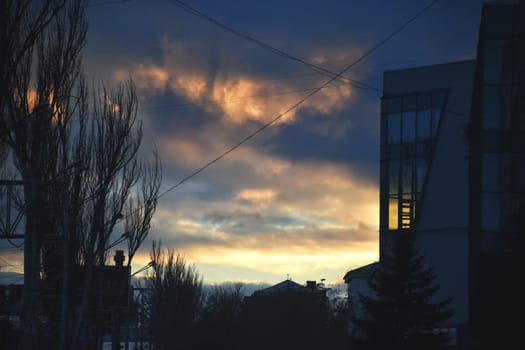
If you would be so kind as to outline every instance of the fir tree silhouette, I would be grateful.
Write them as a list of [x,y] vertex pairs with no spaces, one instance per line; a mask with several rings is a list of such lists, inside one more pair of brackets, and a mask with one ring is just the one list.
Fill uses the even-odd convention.
[[451,299],[436,301],[434,297],[439,288],[435,281],[436,277],[432,268],[424,266],[424,257],[415,248],[413,233],[400,233],[393,240],[391,249],[385,252],[380,263],[368,282],[371,289],[374,293],[370,295],[360,295],[360,300],[363,310],[363,315],[351,317],[357,331],[352,336],[354,345],[362,349],[443,349],[449,337],[445,334],[432,331],[437,327],[444,324],[452,315],[450,307]]

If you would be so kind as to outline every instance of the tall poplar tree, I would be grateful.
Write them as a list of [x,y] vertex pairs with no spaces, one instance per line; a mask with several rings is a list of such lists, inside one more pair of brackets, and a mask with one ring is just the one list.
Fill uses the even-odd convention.
[[435,281],[436,277],[431,267],[425,267],[424,258],[415,248],[413,233],[404,233],[396,236],[390,250],[385,252],[378,267],[368,282],[373,294],[369,295],[360,295],[360,300],[363,310],[363,315],[353,317],[352,321],[356,327],[356,331],[353,336],[354,343],[363,349],[443,349],[448,339],[447,334],[432,331],[442,325],[452,316],[452,311],[449,306],[452,300],[448,299],[436,301],[435,295],[439,288]]
[[102,81],[89,89],[82,68],[82,50],[86,42],[87,28],[86,10],[90,0],[0,0],[0,174],[8,172],[10,179],[19,179],[23,188],[14,208],[24,215],[24,285],[19,317],[20,349],[75,349],[101,342],[106,327],[95,318],[113,311],[102,307],[101,288],[96,288],[97,275],[106,262],[115,243],[128,241],[128,266],[149,232],[151,220],[156,208],[161,180],[161,165],[157,153],[151,162],[141,155],[142,129],[137,113],[138,98],[132,80],[113,87]]

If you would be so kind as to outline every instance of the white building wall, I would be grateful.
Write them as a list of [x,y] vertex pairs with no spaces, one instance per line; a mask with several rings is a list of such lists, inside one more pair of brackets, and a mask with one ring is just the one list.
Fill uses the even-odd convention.
[[362,307],[359,301],[359,294],[366,295],[371,295],[371,290],[367,283],[368,276],[362,276],[364,277],[353,278],[349,284],[352,287],[348,289],[348,295],[349,305],[354,315],[359,316],[363,316]]
[[446,64],[395,71],[386,71],[384,77],[384,95],[407,94],[435,89],[450,89],[444,114],[442,118],[433,160],[427,176],[422,203],[416,215],[416,243],[421,252],[425,255],[426,263],[433,266],[440,288],[437,298],[453,297],[452,306],[455,312],[450,322],[459,325],[466,323],[468,319],[468,236],[467,224],[468,216],[468,165],[467,161],[468,151],[464,134],[469,117],[475,62],[471,60]]
[[[364,315],[362,305],[360,302],[360,295],[366,295],[370,296],[374,293],[368,284],[368,280],[373,272],[373,269],[377,263],[373,263],[351,271],[345,276],[345,282],[348,286],[348,299],[350,316],[363,317]],[[355,334],[354,326],[351,320],[349,320],[347,327],[348,334],[350,335]]]

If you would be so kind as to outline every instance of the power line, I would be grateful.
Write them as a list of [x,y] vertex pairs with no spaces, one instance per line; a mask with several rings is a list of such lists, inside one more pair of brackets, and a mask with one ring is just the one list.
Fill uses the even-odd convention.
[[0,261],[1,261],[5,264],[7,265],[1,265],[0,267],[4,267],[6,266],[13,267],[17,268],[23,266],[23,264],[15,264],[17,265],[12,264],[1,256],[0,257]]
[[[249,35],[241,32],[227,25],[180,0],[168,0],[168,2],[197,17],[204,19],[226,31],[227,31],[240,38],[253,43],[280,56],[300,63],[308,67],[317,73],[331,78],[332,77],[337,76],[337,73],[315,64],[302,59],[286,52]],[[364,82],[341,75],[339,78],[344,79],[349,84],[357,88],[372,90],[383,94],[384,90],[371,85]],[[419,16],[431,7],[435,5],[439,0],[436,0],[430,3],[402,26],[398,28],[399,29],[391,34],[394,35],[401,31]],[[306,89],[304,90],[300,90],[290,91],[290,93],[297,92],[304,92],[311,89]],[[445,110],[448,112],[459,115],[461,114],[451,110]],[[247,98],[258,96],[256,95],[252,96],[248,96]],[[188,106],[196,104],[191,102]],[[384,40],[389,41],[388,37]],[[339,85],[331,85],[330,87]],[[310,90],[314,90],[317,88],[313,88]],[[384,43],[378,43],[381,45]]]
[[[332,77],[337,75],[337,73],[299,58],[250,36],[239,31],[192,7],[184,2],[175,0],[175,1],[168,1],[173,5],[178,7],[195,16],[203,18],[225,30],[243,39],[251,42],[280,56],[300,63],[308,67],[318,74],[328,77]],[[354,87],[361,89],[372,90],[381,93],[381,89],[368,84],[364,82],[343,76],[338,77],[346,82],[344,84],[349,84]],[[189,102],[191,103],[178,104],[171,106],[166,106],[166,108],[177,110],[200,105],[211,105],[222,104],[218,102]],[[131,2],[128,0],[116,0],[112,1],[94,2],[91,6],[96,6],[116,3]],[[277,96],[283,94],[299,92],[306,92],[306,88],[301,90],[293,90],[289,92],[277,93],[274,95],[266,95],[265,97]],[[139,111],[158,110],[156,109],[164,110],[164,106],[153,106],[149,108],[140,109]],[[245,98],[256,97],[259,95],[252,95]],[[339,86],[333,85],[328,87]],[[315,88],[310,89],[314,90]]]
[[[317,73],[329,77],[337,76],[337,73],[315,64],[302,59],[286,52],[262,41],[239,31],[227,25],[180,0],[168,0],[168,2],[197,17],[204,19],[230,33],[270,51],[280,56],[300,63],[310,68]],[[263,94],[259,95],[253,95],[237,99],[234,99],[222,102],[195,102],[179,104],[158,106],[154,106],[147,108],[139,109],[139,111],[152,111],[172,109],[176,110],[201,105],[217,105],[236,100],[242,100],[247,98],[260,97],[271,97],[295,93],[311,91],[318,88],[304,89],[294,90],[277,93],[270,95]],[[382,89],[352,78],[341,75],[337,78],[344,79],[346,83],[327,86],[325,87],[334,87],[349,84],[357,88],[372,90],[381,93],[385,93]],[[420,15],[438,2],[440,0],[435,0],[429,4],[396,31],[401,31]],[[96,6],[117,3],[125,3],[132,0],[110,0],[93,3],[89,6]],[[445,110],[453,114],[460,114],[451,110]],[[391,34],[395,35],[398,33],[394,32]],[[386,38],[387,42],[390,39]]]
[[180,0],[168,0],[168,2],[197,17],[204,19],[222,29],[229,32],[242,39],[253,43],[277,55],[302,64],[319,74],[323,75],[330,78],[337,77],[336,79],[341,79],[346,81],[355,87],[374,90],[380,92],[380,89],[363,82],[342,75],[315,64],[302,59],[286,52],[260,40],[239,31],[230,26],[227,25]]
[[[179,0],[168,0],[172,5],[176,6],[193,15],[204,19],[217,26],[243,39],[251,42],[282,57],[301,63],[317,73],[327,77],[332,77],[337,76],[337,73],[308,61],[302,59],[286,52],[262,41],[239,31],[225,24],[197,9]],[[364,82],[345,76],[340,76],[337,78],[343,80],[357,88],[374,90],[381,93],[381,89],[378,88]],[[132,0],[111,0],[92,3],[88,6],[93,7],[119,3],[128,3]]]
[[266,129],[282,118],[284,116],[301,105],[307,100],[334,81],[340,78],[345,73],[369,56],[378,49],[398,34],[409,25],[438,2],[440,0],[434,0],[405,22],[398,28],[378,43],[368,50],[357,59],[323,84],[316,88],[290,107],[262,126],[222,153],[218,156],[201,167],[161,193],[157,198],[160,198],[177,188],[190,179],[199,174],[215,163],[217,162]]
[[[284,91],[271,94],[256,94],[243,97],[234,98],[223,101],[217,102],[213,101],[195,102],[175,104],[171,104],[154,106],[139,109],[138,111],[154,111],[173,110],[177,110],[195,106],[208,105],[218,105],[225,104],[231,102],[240,101],[251,98],[260,97],[266,97],[268,98],[282,96],[290,94],[309,92],[318,88],[316,87],[314,88],[308,88],[292,90]],[[327,88],[338,87],[352,85],[348,83],[337,83],[339,84],[334,84],[324,87]]]

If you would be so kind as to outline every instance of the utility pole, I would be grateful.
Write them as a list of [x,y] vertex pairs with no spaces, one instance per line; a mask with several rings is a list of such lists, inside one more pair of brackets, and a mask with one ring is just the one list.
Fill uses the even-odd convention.
[[13,216],[12,209],[12,204],[13,188],[16,186],[23,186],[23,181],[19,180],[0,180],[0,187],[5,187],[5,204],[4,211],[1,216],[4,218],[0,222],[0,239],[25,239],[25,234],[16,233],[18,227],[23,217],[23,211],[19,211]]
[[60,350],[65,350],[68,348],[69,338],[69,334],[68,330],[69,326],[68,318],[69,314],[70,299],[69,292],[69,279],[70,255],[69,251],[70,245],[69,229],[70,223],[70,207],[71,205],[69,187],[69,170],[74,168],[74,171],[83,171],[87,169],[87,165],[77,161],[65,168],[64,178],[63,182],[64,186],[64,205],[62,237],[63,245],[63,272],[62,285],[61,306],[60,329]]
[[[23,181],[19,180],[0,180],[0,186],[6,189],[1,192],[5,193],[5,203],[3,212],[0,215],[0,239],[8,239],[12,245],[11,240],[17,240],[24,239],[25,235],[21,233],[18,233],[18,227],[24,216],[24,211],[19,209],[15,214],[12,210],[13,192],[16,186],[23,186]],[[11,308],[11,303],[15,301],[11,291],[7,287],[6,291],[7,305],[7,323],[5,345],[9,346],[10,316]],[[19,245],[15,245],[20,248],[24,243],[23,242]]]
[[66,181],[64,181],[64,210],[62,240],[63,238],[63,270],[62,289],[60,331],[60,350],[66,350],[68,341],[68,318],[69,296],[68,289],[69,291],[69,244],[70,246],[69,237],[69,208],[70,204],[69,191],[69,178],[66,174]]

